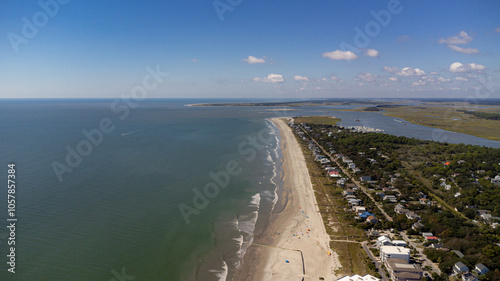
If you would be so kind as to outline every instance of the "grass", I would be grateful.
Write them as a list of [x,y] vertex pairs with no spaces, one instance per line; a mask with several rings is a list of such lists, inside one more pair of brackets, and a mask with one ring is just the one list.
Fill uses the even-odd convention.
[[300,124],[300,123],[304,123],[318,125],[335,125],[342,119],[338,118],[325,116],[311,116],[307,117],[298,117],[294,118],[294,122]]
[[[379,108],[384,111],[379,111],[382,115],[403,119],[409,122],[420,125],[461,133],[468,134],[492,140],[500,141],[500,120],[488,120],[476,117],[473,115],[458,111],[461,110],[474,110],[478,112],[493,113],[500,114],[500,107],[493,106],[481,109],[469,107],[469,104],[461,105],[464,107],[441,107],[438,105],[453,105],[448,103],[429,103],[437,106],[425,107],[427,106],[406,106],[384,107]],[[342,111],[365,111],[366,108],[357,108],[355,109],[348,109]]]
[[[404,119],[411,123],[462,133],[469,134],[488,139],[500,141],[500,130],[497,129],[500,127],[500,121],[496,120],[489,120],[478,118],[473,115],[458,111],[461,110],[467,109],[467,107],[459,107],[455,108],[449,107],[432,107],[410,106],[397,107],[383,108],[385,112],[382,112],[383,115]],[[475,109],[479,112],[500,113],[500,108],[489,108],[487,109]]]

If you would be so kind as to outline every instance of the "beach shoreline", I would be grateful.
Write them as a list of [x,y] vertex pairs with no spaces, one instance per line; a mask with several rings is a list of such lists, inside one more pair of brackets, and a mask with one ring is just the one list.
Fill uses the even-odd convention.
[[279,129],[280,139],[280,147],[283,157],[282,171],[284,175],[282,189],[277,191],[279,198],[273,211],[268,225],[261,235],[255,237],[244,258],[242,267],[235,276],[234,280],[319,280],[320,276],[328,280],[335,280],[335,272],[340,266],[336,253],[329,248],[330,239],[326,232],[322,218],[319,212],[306,163],[300,147],[293,133],[286,123],[286,118],[273,118],[269,120]]

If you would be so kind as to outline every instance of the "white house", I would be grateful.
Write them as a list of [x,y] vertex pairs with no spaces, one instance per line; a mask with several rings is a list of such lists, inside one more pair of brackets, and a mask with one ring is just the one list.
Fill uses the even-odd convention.
[[460,274],[460,273],[469,271],[469,269],[466,265],[461,262],[457,262],[454,266],[453,268],[453,272],[456,274]]
[[381,236],[377,238],[377,240],[376,244],[379,249],[382,246],[393,246],[393,244],[390,238],[386,236]]
[[405,261],[409,262],[410,256],[410,249],[402,247],[392,246],[381,246],[380,251],[380,256],[382,261],[384,262],[388,259],[395,259],[393,258],[407,260]]

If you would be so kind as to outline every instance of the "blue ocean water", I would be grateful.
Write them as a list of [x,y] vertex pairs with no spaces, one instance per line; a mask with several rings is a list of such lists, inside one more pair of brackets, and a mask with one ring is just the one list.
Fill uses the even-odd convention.
[[[391,134],[430,139],[436,134],[436,129],[415,125],[404,126],[389,117],[371,113],[360,113],[361,122],[354,123],[356,113],[333,111],[328,107],[304,107],[289,111],[252,107],[190,107],[185,104],[209,102],[227,102],[235,100],[147,100],[134,107],[112,107],[114,100],[5,100],[0,103],[0,172],[7,179],[7,163],[16,163],[16,275],[8,273],[7,187],[0,189],[0,273],[0,280],[117,280],[125,275],[140,280],[231,280],[254,236],[264,229],[276,199],[276,190],[280,184],[279,138],[276,130],[267,119],[271,117],[326,114],[341,117],[344,125],[362,125],[384,129]],[[447,140],[498,147],[500,143],[461,134],[446,132]]]

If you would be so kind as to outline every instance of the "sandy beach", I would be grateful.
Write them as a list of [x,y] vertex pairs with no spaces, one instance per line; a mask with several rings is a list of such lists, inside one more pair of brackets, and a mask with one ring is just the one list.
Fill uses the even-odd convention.
[[335,272],[340,266],[336,253],[329,248],[329,237],[326,233],[322,219],[317,206],[305,160],[300,147],[291,130],[286,124],[287,120],[280,118],[274,118],[270,120],[277,126],[280,131],[284,178],[283,190],[278,194],[280,198],[271,217],[270,223],[262,235],[255,237],[254,243],[249,249],[244,259],[242,271],[235,277],[235,280],[319,280],[320,276],[328,280],[336,280]]

